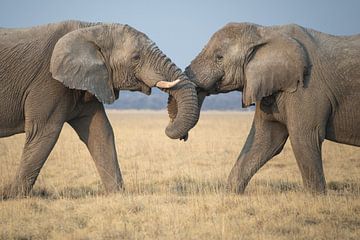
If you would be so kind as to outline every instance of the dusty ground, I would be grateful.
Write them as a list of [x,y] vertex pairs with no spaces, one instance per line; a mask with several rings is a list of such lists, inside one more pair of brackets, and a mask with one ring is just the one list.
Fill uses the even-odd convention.
[[[168,139],[163,132],[168,120],[164,112],[110,112],[110,117],[116,136],[118,154],[126,186],[126,192],[114,195],[105,195],[94,165],[84,145],[80,142],[72,129],[66,125],[56,146],[41,173],[30,198],[4,201],[0,202],[0,239],[360,239],[360,148],[325,142],[323,150],[324,165],[328,188],[328,194],[324,196],[312,196],[302,190],[301,178],[290,146],[288,143],[281,154],[266,164],[254,177],[248,187],[245,195],[240,196],[227,193],[225,189],[226,178],[244,143],[252,121],[252,113],[238,113],[206,112],[202,114],[199,124],[191,132],[187,143]],[[10,181],[19,162],[24,136],[18,135],[10,138],[0,139],[0,187]]]

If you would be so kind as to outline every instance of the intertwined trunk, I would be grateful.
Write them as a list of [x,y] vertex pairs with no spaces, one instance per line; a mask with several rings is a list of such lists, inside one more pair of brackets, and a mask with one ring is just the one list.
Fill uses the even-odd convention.
[[188,131],[196,124],[199,118],[199,113],[198,100],[195,88],[193,84],[187,80],[184,80],[169,91],[168,111],[170,119],[170,122],[166,129],[166,133],[169,137],[174,139],[179,138],[186,136]]
[[161,89],[170,95],[169,100],[168,109],[170,121],[165,131],[168,137],[175,139],[184,138],[190,129],[194,127],[199,118],[199,113],[198,100],[195,85],[189,81],[185,74],[167,57],[158,49],[152,49],[152,55],[151,57],[156,70],[168,81],[173,81],[180,79],[181,81],[175,86],[170,89]]

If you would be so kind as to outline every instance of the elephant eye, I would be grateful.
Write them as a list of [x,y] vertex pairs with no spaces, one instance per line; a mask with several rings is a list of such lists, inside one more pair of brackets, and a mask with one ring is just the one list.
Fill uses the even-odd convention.
[[216,54],[215,57],[216,61],[220,63],[221,61],[222,63],[223,57],[223,56],[219,54]]
[[139,53],[135,53],[134,55],[133,53],[132,60],[135,61],[139,61],[140,59],[140,54]]

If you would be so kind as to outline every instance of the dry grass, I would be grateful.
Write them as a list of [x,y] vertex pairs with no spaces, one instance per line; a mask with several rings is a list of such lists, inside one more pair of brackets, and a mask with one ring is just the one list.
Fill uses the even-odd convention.
[[[301,178],[289,143],[285,147],[283,152],[264,166],[255,176],[248,187],[245,195],[239,196],[225,192],[225,182],[228,174],[245,141],[252,119],[252,113],[236,113],[206,112],[202,114],[199,124],[191,131],[189,141],[185,143],[168,139],[163,132],[168,120],[165,113],[151,112],[110,112],[110,117],[116,136],[118,153],[126,186],[126,193],[105,196],[94,165],[86,149],[69,126],[65,126],[58,142],[41,173],[30,198],[0,202],[0,239],[360,239],[360,149],[328,142],[324,143],[324,166],[329,190],[327,196],[316,196],[310,195],[302,190]],[[24,136],[20,135],[0,140],[0,166],[1,186],[10,181],[19,162]]]

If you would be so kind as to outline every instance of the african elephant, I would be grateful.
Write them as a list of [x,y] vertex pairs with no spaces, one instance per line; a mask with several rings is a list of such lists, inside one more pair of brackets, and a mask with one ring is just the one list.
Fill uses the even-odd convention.
[[165,133],[172,139],[187,139],[187,133],[197,122],[199,115],[198,103],[195,86],[177,66],[144,34],[127,25],[94,23],[74,21],[67,21],[25,29],[0,29],[0,137],[5,137],[25,132],[26,138],[20,164],[13,182],[6,187],[2,194],[2,198],[19,196],[28,194],[49,154],[56,142],[64,123],[69,123],[87,147],[95,163],[103,184],[109,193],[122,190],[123,182],[117,158],[113,130],[105,113],[103,103],[112,103],[119,97],[119,90],[141,91],[149,96],[152,87],[157,86],[177,101],[178,115],[173,115]]
[[185,70],[185,74],[198,86],[199,107],[206,95],[236,91],[242,91],[242,102],[246,107],[256,102],[256,109],[251,129],[244,146],[228,178],[229,189],[238,193],[243,193],[252,176],[269,160],[280,152],[289,137],[302,177],[305,188],[313,192],[326,193],[326,185],[322,163],[321,149],[324,139],[360,147],[360,35],[350,36],[335,36],[326,34],[296,25],[289,25],[268,27],[247,23],[230,23],[215,33],[204,48]]

